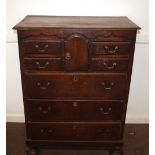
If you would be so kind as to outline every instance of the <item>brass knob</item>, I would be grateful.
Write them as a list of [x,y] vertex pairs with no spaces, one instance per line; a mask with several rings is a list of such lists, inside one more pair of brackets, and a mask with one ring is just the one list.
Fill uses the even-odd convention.
[[65,57],[66,60],[70,60],[71,58],[71,54],[68,52],[66,52]]

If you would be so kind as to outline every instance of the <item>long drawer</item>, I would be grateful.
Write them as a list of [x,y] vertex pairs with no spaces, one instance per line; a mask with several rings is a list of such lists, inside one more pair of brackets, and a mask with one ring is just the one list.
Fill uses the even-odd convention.
[[48,73],[38,73],[40,74],[30,73],[32,74],[27,74],[22,78],[25,82],[25,88],[27,93],[27,97],[32,98],[41,98],[62,97],[103,97],[108,99],[119,98],[124,98],[124,96],[126,92],[126,87],[127,75],[122,73],[123,74],[114,74],[94,73],[52,73],[54,74]]
[[43,121],[47,122],[54,121],[117,121],[121,120],[122,116],[123,107],[124,101],[116,100],[66,100],[50,100],[42,99],[38,100],[28,99],[30,100],[25,100],[25,101],[27,108],[28,116],[28,120],[37,122]]
[[99,140],[103,141],[106,140],[117,140],[121,139],[122,125],[123,124],[118,123],[112,124],[106,123],[108,124],[102,123],[90,123],[84,122],[86,123],[30,123],[27,125],[28,137],[29,138],[33,140],[77,140],[94,140],[92,141]]

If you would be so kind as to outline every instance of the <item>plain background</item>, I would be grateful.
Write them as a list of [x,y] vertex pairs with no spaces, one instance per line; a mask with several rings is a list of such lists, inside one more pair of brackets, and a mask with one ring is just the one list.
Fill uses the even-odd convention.
[[27,15],[73,15],[108,16],[127,16],[142,28],[138,34],[136,44],[135,56],[134,60],[132,78],[130,91],[128,108],[127,113],[127,122],[134,123],[148,123],[148,109],[149,99],[148,92],[149,94],[148,85],[148,65],[149,61],[148,57],[149,53],[149,42],[148,37],[149,33],[148,20],[148,0],[64,0],[66,1],[60,0],[7,0],[6,12],[7,22],[7,42],[6,47],[7,51],[6,55],[7,67],[7,87],[6,96],[7,109],[6,113],[8,122],[12,121],[15,122],[24,121],[24,116],[22,99],[22,95],[20,74],[18,52],[17,38],[16,31],[11,30],[13,26]]

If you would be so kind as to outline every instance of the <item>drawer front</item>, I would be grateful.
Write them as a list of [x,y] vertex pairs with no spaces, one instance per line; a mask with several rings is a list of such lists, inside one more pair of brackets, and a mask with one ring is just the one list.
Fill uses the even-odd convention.
[[122,125],[120,124],[113,124],[87,123],[44,123],[31,123],[33,124],[28,124],[28,137],[34,140],[93,140],[93,141],[97,140],[101,141],[108,140],[119,140],[121,137]]
[[93,42],[91,45],[91,53],[93,56],[98,55],[126,55],[126,56],[130,54],[131,45],[130,42]]
[[27,74],[27,76],[24,76],[26,91],[28,93],[28,97],[32,98],[36,98],[65,97],[102,97],[110,99],[113,98],[124,98],[125,92],[126,82],[126,78],[127,78],[126,74],[110,74],[96,73],[84,74],[76,73],[78,74],[70,73],[56,73],[54,74]]
[[24,53],[27,54],[48,54],[60,56],[61,54],[61,42],[59,41],[41,40],[33,40],[35,41],[27,40],[29,41],[24,41],[23,44]]
[[23,63],[24,69],[28,70],[32,70],[45,71],[50,71],[59,70],[63,69],[61,67],[62,63],[61,65],[61,58],[24,58],[24,62]]
[[91,101],[85,100],[52,100],[28,100],[24,101],[26,102],[29,120],[32,121],[73,121],[77,120],[82,121],[107,121],[120,120],[122,116],[123,106],[124,101],[105,101],[99,100],[101,101],[97,101],[89,100]]
[[91,58],[90,63],[90,69],[94,71],[127,71],[128,69],[128,59],[114,58]]

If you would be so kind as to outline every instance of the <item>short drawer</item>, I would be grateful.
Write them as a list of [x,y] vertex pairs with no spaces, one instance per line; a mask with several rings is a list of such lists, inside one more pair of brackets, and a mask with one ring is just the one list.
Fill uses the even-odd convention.
[[61,54],[61,42],[59,41],[41,40],[37,40],[31,41],[33,40],[26,40],[28,41],[24,41],[23,44],[23,49],[25,54],[48,54],[60,56]]
[[82,73],[52,73],[54,74],[42,73],[35,74],[31,73],[33,74],[27,74],[24,77],[26,91],[29,98],[42,98],[63,97],[103,97],[109,99],[111,99],[116,98],[114,99],[124,98],[124,97],[126,90],[126,83],[127,75],[122,73],[121,74],[117,74],[91,73],[86,73],[88,74]]
[[62,66],[61,62],[61,58],[24,58],[23,65],[24,69],[29,70],[35,70],[44,71],[48,71],[61,70],[61,66]]
[[25,101],[27,106],[28,115],[28,119],[31,121],[58,121],[116,121],[121,120],[122,116],[123,108],[123,101],[117,100],[112,101],[108,100],[107,101],[101,100],[74,100],[34,100],[30,99]]
[[91,45],[91,53],[93,56],[98,55],[126,55],[126,56],[130,54],[131,48],[131,43],[129,42],[93,42]]
[[34,123],[28,124],[27,128],[28,134],[28,138],[32,139],[33,140],[93,140],[93,141],[97,140],[101,141],[108,140],[118,140],[121,138],[122,124],[118,123],[119,124],[115,124],[95,123],[89,123],[85,122],[83,123]]
[[90,63],[90,69],[94,71],[127,71],[128,69],[129,62],[128,59],[122,58],[123,59],[119,58],[91,58]]

